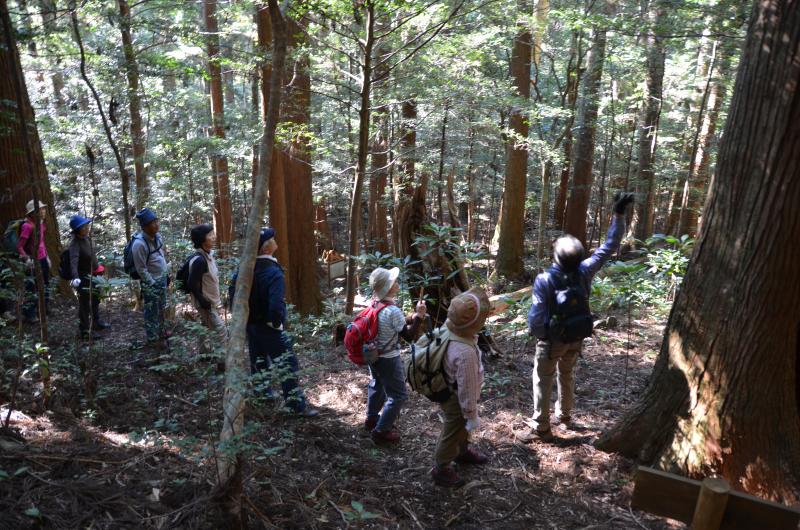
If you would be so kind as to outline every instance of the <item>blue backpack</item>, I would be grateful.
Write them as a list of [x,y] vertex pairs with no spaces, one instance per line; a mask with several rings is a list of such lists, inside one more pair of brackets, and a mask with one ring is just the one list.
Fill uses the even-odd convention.
[[554,295],[555,304],[551,313],[551,317],[548,329],[548,339],[565,343],[574,342],[591,336],[593,329],[593,317],[590,310],[587,295],[580,283],[580,275],[576,272],[568,274],[551,268],[549,272],[555,288]]

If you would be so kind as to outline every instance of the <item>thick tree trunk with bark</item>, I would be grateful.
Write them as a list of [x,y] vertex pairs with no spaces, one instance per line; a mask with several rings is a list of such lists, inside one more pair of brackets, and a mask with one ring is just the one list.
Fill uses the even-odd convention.
[[644,240],[653,233],[655,206],[655,175],[654,168],[658,127],[662,101],[662,90],[666,56],[664,42],[659,33],[662,20],[665,15],[665,8],[654,0],[649,6],[648,21],[651,26],[646,36],[647,58],[645,99],[641,111],[638,147],[638,176],[636,189],[639,199],[636,204],[636,213],[631,230],[639,240]]
[[[371,249],[383,253],[388,253],[390,250],[388,233],[387,210],[385,199],[386,189],[388,183],[389,141],[389,106],[383,105],[376,108],[374,112],[375,135],[372,139],[371,150],[371,166],[368,214],[368,244]],[[388,75],[388,64],[385,59],[391,51],[384,45],[377,47],[375,60],[376,64],[375,75],[376,79],[385,79]],[[379,32],[387,28],[378,27]]]
[[[529,117],[523,108],[517,107],[512,109],[509,118],[509,133],[506,149],[506,176],[498,223],[494,239],[497,246],[497,255],[495,269],[496,274],[513,279],[521,277],[524,271],[523,261],[524,249],[524,216],[526,193],[528,157],[527,140],[529,129]],[[528,23],[518,23],[518,30],[513,42],[510,68],[514,86],[521,101],[519,105],[524,106],[530,97],[532,36]],[[519,13],[525,17],[530,11],[530,6],[527,0],[519,0]]]
[[704,222],[687,273],[672,310],[659,357],[643,397],[624,419],[597,443],[601,449],[615,451],[691,475],[721,474],[737,489],[791,504],[800,501],[800,318],[796,251],[790,237],[800,232],[800,159],[800,91],[797,84],[800,74],[800,4],[786,0],[766,0],[755,4],[715,176],[710,187]]
[[[261,144],[259,173],[255,189],[253,206],[248,217],[248,228],[241,256],[237,286],[234,298],[229,339],[226,356],[225,387],[223,398],[223,426],[220,436],[220,444],[231,443],[237,435],[242,433],[246,403],[245,394],[249,369],[249,362],[245,353],[246,335],[246,324],[249,313],[249,298],[258,248],[258,233],[261,227],[267,195],[267,185],[270,175],[275,135],[283,89],[282,74],[284,69],[287,43],[286,28],[276,0],[268,0],[274,43],[272,58],[274,68],[270,77],[269,102]],[[221,452],[217,464],[217,488],[221,491],[232,490],[234,494],[242,490],[236,478],[240,477],[238,457],[232,452]],[[241,523],[241,505],[234,496],[229,505]]]
[[580,240],[586,245],[586,220],[593,178],[592,170],[593,166],[597,115],[601,89],[601,81],[605,56],[606,38],[606,28],[595,27],[593,44],[588,56],[584,88],[578,116],[577,133],[573,149],[573,183],[566,212],[564,230]]
[[[35,116],[26,87],[16,43],[13,39],[8,41],[4,28],[0,27],[0,36],[2,40],[0,47],[0,225],[4,230],[10,220],[24,218],[26,213],[26,203],[36,195],[41,202],[49,205],[45,221],[47,225],[46,244],[48,253],[57,271],[61,248],[58,225],[47,171],[37,130]],[[23,135],[23,129],[19,119],[17,104],[24,114],[27,130],[27,142],[31,150],[32,168],[28,162]],[[2,16],[8,18],[8,10],[6,0],[0,0],[0,7],[3,11]],[[22,100],[17,97],[17,82],[22,90]]]
[[[216,0],[204,0],[203,4],[208,60],[207,66],[210,79],[210,91],[213,135],[220,141],[225,140],[224,105],[221,70],[220,65],[220,42],[218,24],[216,13]],[[222,255],[230,249],[233,234],[232,225],[232,212],[228,171],[228,159],[224,154],[213,154],[214,168],[212,178],[216,180],[214,221],[218,247]]]
[[145,139],[141,114],[141,105],[139,91],[139,71],[131,34],[131,19],[130,8],[126,0],[118,0],[118,4],[120,16],[120,28],[126,69],[128,102],[131,119],[130,128],[134,162],[134,169],[136,188],[136,209],[138,210],[146,206],[149,195],[149,185],[145,163]]
[[[291,288],[291,299],[297,310],[303,314],[316,314],[320,311],[321,298],[319,287],[316,245],[314,234],[314,220],[310,214],[313,210],[311,154],[308,140],[306,134],[296,134],[290,141],[284,167],[289,256],[292,267],[287,269],[287,274]],[[285,79],[292,79],[287,88],[286,101],[282,120],[301,127],[309,124],[311,85],[309,73],[309,57],[305,53],[296,57],[290,71],[285,74]],[[289,34],[289,46],[294,49],[303,47],[305,30],[299,23],[287,17],[286,21]]]
[[415,213],[415,202],[416,190],[424,187],[426,191],[422,196],[422,208],[424,213],[424,198],[427,191],[427,181],[423,178],[420,182],[416,182],[416,124],[417,112],[416,103],[412,98],[403,102],[401,113],[402,117],[401,132],[401,147],[400,160],[401,170],[397,173],[395,187],[394,211],[395,215],[394,224],[397,234],[393,241],[394,255],[399,256],[404,256],[407,249],[412,251],[409,255],[415,256],[418,252],[411,244],[416,236],[414,229],[415,223],[409,223],[408,219],[416,216],[419,212]]

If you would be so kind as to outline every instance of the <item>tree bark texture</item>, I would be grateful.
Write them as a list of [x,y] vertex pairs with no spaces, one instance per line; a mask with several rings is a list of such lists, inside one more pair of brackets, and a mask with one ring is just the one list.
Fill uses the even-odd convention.
[[352,314],[355,296],[358,286],[357,264],[356,260],[360,252],[361,206],[363,187],[366,176],[366,170],[369,145],[370,110],[374,37],[374,5],[371,0],[367,0],[365,7],[366,15],[364,49],[362,68],[362,80],[360,92],[357,162],[350,208],[348,258],[345,313]]
[[149,195],[149,185],[145,163],[145,151],[146,145],[141,112],[141,104],[139,92],[139,72],[131,32],[131,19],[130,8],[126,0],[118,0],[120,28],[124,54],[128,89],[127,93],[131,120],[130,127],[134,161],[134,169],[136,188],[136,207],[137,211],[146,206]]
[[[287,269],[291,291],[291,300],[299,312],[306,315],[319,313],[321,306],[321,298],[319,287],[316,242],[314,232],[314,220],[310,214],[314,209],[312,189],[311,153],[308,137],[304,132],[310,121],[311,80],[309,74],[309,58],[307,54],[298,54],[290,66],[291,71],[286,72],[285,79],[292,79],[287,87],[283,116],[283,121],[297,126],[297,133],[292,136],[287,149],[284,170],[289,248],[289,257],[292,267]],[[305,28],[287,16],[286,21],[288,31],[289,47],[296,49],[304,46]]]
[[593,167],[596,127],[606,43],[606,28],[595,27],[593,45],[588,54],[584,88],[578,115],[577,135],[574,142],[572,187],[565,217],[565,231],[582,241],[586,246],[586,220],[593,178],[592,171]]
[[[203,0],[208,61],[207,66],[210,79],[210,91],[213,135],[221,144],[225,137],[224,103],[220,62],[220,41],[218,25],[216,14],[216,0]],[[228,159],[224,154],[214,153],[214,169],[212,177],[216,182],[216,192],[214,218],[215,229],[219,249],[222,254],[230,250],[233,235],[232,224],[232,212],[228,171]],[[217,145],[216,150],[221,150],[223,146]]]
[[245,353],[246,335],[246,324],[249,313],[249,298],[258,248],[258,234],[261,227],[267,196],[267,182],[270,176],[275,135],[283,89],[282,74],[285,64],[287,41],[285,24],[276,0],[268,0],[274,45],[272,54],[273,68],[271,74],[268,107],[261,145],[259,173],[255,189],[253,206],[248,216],[247,231],[240,261],[236,292],[234,296],[230,333],[226,357],[225,388],[223,398],[224,417],[220,440],[217,465],[218,477],[217,485],[220,490],[228,489],[239,468],[236,454],[229,445],[242,430],[244,423],[246,382],[249,371],[249,361]]
[[[500,212],[495,238],[497,246],[497,255],[495,268],[496,274],[513,279],[521,277],[523,272],[525,204],[527,181],[529,118],[525,108],[530,97],[532,36],[529,26],[525,23],[518,23],[518,30],[513,42],[510,68],[514,86],[520,99],[509,115],[509,134],[506,147],[506,175]],[[527,0],[520,0],[519,5],[520,14],[526,14],[531,10]]]
[[563,143],[564,161],[559,176],[559,184],[554,209],[554,221],[556,228],[560,229],[564,228],[570,177],[573,139],[572,128],[578,96],[578,90],[580,78],[580,68],[581,57],[578,32],[573,32],[570,49],[570,58],[568,62],[566,74],[566,85],[565,92],[567,107],[570,113],[567,122],[565,123]]
[[638,176],[636,189],[639,199],[636,204],[638,214],[635,228],[631,227],[632,231],[638,239],[644,240],[653,233],[655,206],[655,174],[654,170],[658,125],[662,102],[663,82],[666,55],[664,41],[659,34],[662,21],[665,15],[665,8],[658,2],[654,1],[650,4],[648,15],[649,30],[646,37],[647,56],[646,61],[646,92],[639,122],[638,155]]
[[[387,209],[385,200],[386,188],[388,184],[389,140],[389,106],[383,105],[376,108],[374,114],[375,132],[371,146],[371,165],[368,220],[368,234],[369,246],[375,251],[386,253],[390,252],[387,216]],[[376,64],[375,75],[376,79],[384,79],[388,74],[388,63],[385,59],[389,53],[389,49],[383,45],[376,48]],[[379,26],[378,31],[384,29]]]
[[[416,182],[416,128],[417,108],[415,100],[410,99],[403,102],[401,110],[402,121],[401,128],[401,147],[400,160],[401,170],[396,175],[394,209],[395,213],[394,226],[397,232],[397,237],[393,240],[394,254],[398,256],[404,256],[407,249],[413,251],[409,254],[416,259],[418,255],[417,247],[410,247],[416,235],[414,227],[421,227],[424,220],[425,205],[424,198],[427,191],[427,179],[423,176],[420,182]],[[415,198],[421,188],[425,188],[422,198],[422,205],[423,221],[411,223],[410,219],[415,218],[419,215],[419,204]]]
[[[0,225],[4,230],[9,221],[26,217],[26,203],[33,198],[35,192],[40,201],[48,205],[46,223],[48,227],[46,234],[46,244],[48,253],[56,268],[61,248],[58,226],[48,174],[36,125],[35,114],[28,95],[16,42],[12,33],[10,42],[3,30],[0,51]],[[25,152],[22,126],[19,119],[17,106],[20,106],[25,117],[28,141],[31,151],[33,166],[29,167]],[[2,16],[7,18],[8,12],[6,0],[0,0],[0,7],[3,11]],[[15,85],[18,81],[22,86],[22,101],[19,101]]]
[[797,309],[800,282],[789,280],[797,277],[796,251],[789,238],[800,231],[800,113],[800,61],[800,4],[787,0],[766,0],[755,3],[715,175],[710,185],[704,222],[685,278],[672,309],[659,357],[643,397],[621,422],[597,442],[601,449],[621,452],[690,475],[722,474],[736,489],[787,503],[798,503],[800,496],[800,313]]

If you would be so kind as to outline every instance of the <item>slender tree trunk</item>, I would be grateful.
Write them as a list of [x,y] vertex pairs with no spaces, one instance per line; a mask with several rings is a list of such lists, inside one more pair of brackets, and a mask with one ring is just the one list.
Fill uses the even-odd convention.
[[[545,245],[547,225],[549,216],[550,202],[550,182],[552,170],[552,161],[548,159],[543,161],[541,173],[542,177],[542,189],[540,201],[538,224],[537,247],[537,259],[543,260],[545,256]],[[536,25],[533,36],[532,59],[533,66],[537,72],[536,81],[538,85],[538,74],[541,59],[543,34],[546,30],[550,6],[549,0],[538,0],[535,11]]]
[[644,240],[653,233],[655,206],[655,174],[654,169],[658,124],[662,102],[662,93],[665,59],[665,49],[664,42],[659,33],[665,11],[660,2],[652,1],[648,13],[648,22],[651,26],[646,38],[647,53],[646,88],[645,100],[641,112],[638,148],[638,177],[636,189],[639,199],[636,204],[636,213],[630,230],[640,240]]
[[569,111],[569,117],[564,126],[563,150],[564,154],[563,158],[564,162],[560,172],[558,191],[554,209],[554,219],[556,228],[563,229],[565,225],[568,193],[569,193],[573,138],[572,129],[578,97],[578,90],[580,82],[580,72],[581,54],[579,32],[573,32],[571,41],[570,54],[566,75],[567,80],[565,92],[567,107]]
[[77,10],[73,1],[70,6],[73,34],[79,47],[80,59],[80,68],[81,76],[91,93],[100,115],[106,137],[113,152],[119,170],[121,182],[122,200],[124,211],[124,220],[126,236],[126,240],[130,240],[132,235],[131,226],[131,216],[129,198],[130,180],[130,176],[122,158],[120,151],[113,137],[109,123],[104,111],[102,102],[98,93],[90,80],[86,71],[86,58],[77,15]]
[[149,195],[149,185],[145,163],[145,149],[146,145],[140,108],[141,106],[139,91],[139,72],[130,28],[131,24],[130,8],[126,0],[118,0],[118,4],[120,16],[120,25],[125,63],[128,88],[127,94],[131,119],[130,127],[134,161],[134,169],[136,188],[136,210],[142,209],[147,203]]
[[[63,73],[61,69],[63,64],[60,58],[55,61],[51,75],[51,83],[53,91],[53,101],[57,113],[62,114],[65,106],[64,93],[65,85]],[[40,0],[38,4],[41,12],[42,20],[45,36],[48,36],[57,30],[58,22],[56,6],[54,0]],[[56,52],[49,46],[45,45],[45,50],[47,54],[52,54]]]
[[800,4],[786,0],[766,0],[755,4],[714,177],[709,190],[703,224],[688,270],[671,312],[662,347],[647,389],[636,405],[618,425],[600,439],[597,446],[696,476],[719,473],[735,488],[788,504],[800,501],[800,313],[797,309],[800,282],[786,280],[797,276],[796,251],[786,238],[800,230],[800,158],[800,94],[796,80],[800,78]]
[[[216,0],[203,0],[204,14],[208,60],[207,67],[210,79],[210,88],[213,136],[221,143],[225,138],[224,104],[220,60],[220,41],[218,25],[216,14]],[[223,255],[230,250],[233,235],[232,224],[232,211],[228,170],[228,160],[226,155],[218,153],[223,147],[219,144],[214,155],[214,169],[212,177],[216,182],[216,192],[214,218],[215,229],[219,250]]]
[[725,78],[728,72],[732,52],[730,44],[715,46],[708,70],[708,77],[698,118],[698,125],[693,143],[687,180],[678,218],[677,229],[679,234],[687,234],[695,238],[697,233],[699,216],[705,197],[705,190],[709,175],[710,153],[720,112],[726,93]]
[[[518,95],[521,100],[511,112],[509,118],[509,128],[511,132],[507,141],[506,177],[499,218],[494,240],[497,246],[495,274],[513,279],[521,277],[524,272],[523,260],[524,250],[524,216],[527,181],[528,152],[526,143],[529,129],[529,118],[523,108],[530,96],[532,35],[528,25],[522,21],[518,26],[512,49],[511,66],[511,76]],[[528,0],[519,0],[518,5],[520,14],[527,15],[531,9]]]
[[[230,333],[226,356],[225,388],[223,398],[223,426],[220,436],[220,445],[228,444],[238,435],[242,433],[246,405],[245,390],[250,365],[245,353],[246,335],[246,324],[249,313],[249,299],[258,247],[258,233],[261,227],[267,195],[267,182],[270,176],[276,125],[279,118],[279,109],[283,91],[282,74],[285,64],[287,41],[286,28],[276,0],[267,0],[274,42],[272,57],[273,67],[270,78],[268,109],[261,144],[259,176],[257,180],[253,205],[248,218],[246,236],[240,260],[236,291],[234,297]],[[231,452],[220,452],[217,461],[217,487],[221,490],[231,489],[236,492],[240,491],[242,484],[235,484],[235,478],[240,477],[238,456]],[[241,510],[240,502],[232,502],[230,507]],[[241,511],[233,513],[241,521]]]
[[593,178],[592,172],[594,156],[596,125],[606,44],[606,28],[595,27],[593,45],[588,55],[588,62],[584,88],[578,116],[577,135],[574,146],[573,161],[573,184],[570,195],[565,220],[565,231],[574,236],[586,244],[586,219]]
[[352,314],[355,296],[358,287],[357,266],[356,260],[359,254],[360,247],[359,243],[361,226],[361,211],[362,193],[366,170],[369,144],[370,110],[372,75],[372,57],[374,42],[374,5],[371,0],[367,0],[365,5],[366,19],[363,62],[362,67],[362,80],[360,92],[359,121],[359,127],[357,161],[350,209],[349,230],[349,242],[345,313]]

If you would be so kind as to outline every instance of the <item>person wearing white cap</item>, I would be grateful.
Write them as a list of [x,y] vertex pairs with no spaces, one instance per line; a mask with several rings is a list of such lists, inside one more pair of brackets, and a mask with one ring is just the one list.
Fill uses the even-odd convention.
[[419,301],[416,305],[416,311],[407,318],[399,307],[394,304],[394,297],[400,289],[397,279],[401,270],[395,267],[391,269],[377,268],[370,275],[369,282],[373,292],[373,303],[381,302],[388,305],[378,313],[378,332],[376,341],[380,349],[378,359],[369,366],[371,380],[368,387],[367,416],[364,425],[371,434],[373,441],[380,443],[393,443],[400,441],[400,435],[393,427],[407,398],[403,364],[400,358],[399,342],[401,337],[407,340],[413,340],[419,325],[426,313],[425,301]]
[[45,222],[47,205],[39,201],[39,212],[38,247],[34,239],[34,232],[35,222],[34,217],[35,205],[33,199],[26,204],[26,217],[20,228],[20,232],[16,247],[17,252],[29,271],[25,282],[29,294],[22,310],[24,317],[30,322],[35,323],[37,319],[37,308],[36,297],[37,289],[34,274],[34,258],[39,261],[42,272],[42,276],[45,288],[45,304],[49,303],[49,291],[48,287],[50,276],[50,260],[47,254],[45,243],[46,224]]

